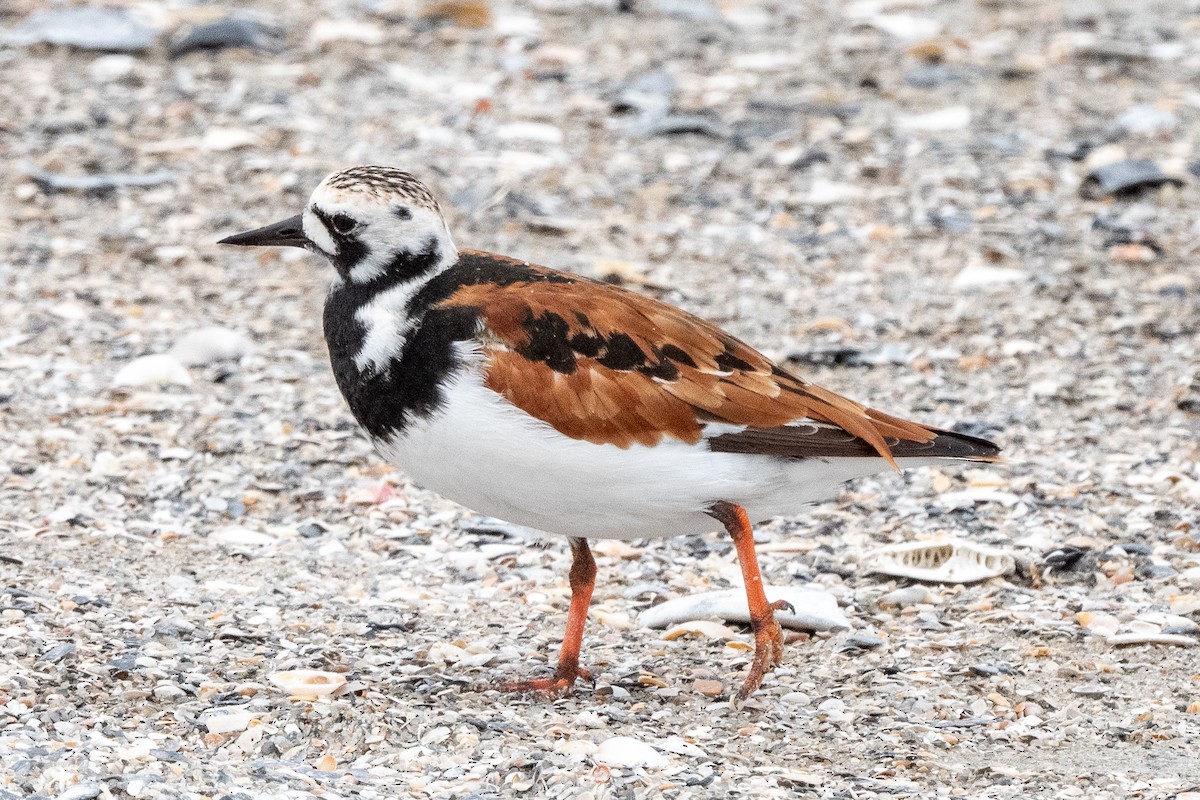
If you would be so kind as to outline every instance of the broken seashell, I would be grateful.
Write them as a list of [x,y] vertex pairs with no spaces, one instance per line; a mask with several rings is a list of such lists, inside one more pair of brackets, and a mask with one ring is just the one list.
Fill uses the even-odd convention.
[[[639,623],[650,628],[662,628],[673,624],[713,618],[729,621],[746,623],[750,622],[749,609],[744,590],[740,588],[700,593],[670,600],[648,609],[639,615]],[[821,590],[766,585],[764,589],[768,600],[789,602],[795,611],[781,610],[775,612],[775,617],[781,626],[796,630],[819,630],[848,629],[852,626],[839,608],[833,595]]]
[[183,385],[190,385],[192,380],[187,370],[177,359],[170,355],[158,354],[140,357],[128,363],[118,371],[113,380],[113,386]]
[[222,327],[211,326],[197,329],[184,335],[174,344],[169,353],[185,366],[204,366],[215,362],[239,360],[253,348],[250,340],[242,333]]
[[269,534],[237,526],[232,526],[212,531],[208,536],[208,540],[217,544],[233,548],[245,547],[258,548],[269,547],[277,543],[277,539]]
[[307,669],[294,670],[277,672],[270,675],[268,679],[271,683],[287,692],[290,698],[302,700],[315,700],[330,696],[347,683],[347,679],[342,674],[324,671]]
[[613,767],[628,768],[646,767],[653,769],[663,768],[669,764],[668,759],[652,746],[646,743],[628,736],[614,736],[601,743],[592,756],[596,763]]
[[904,608],[918,604],[925,604],[934,602],[935,598],[926,586],[915,585],[897,589],[880,596],[876,601],[876,606],[881,609],[894,608]]
[[1119,621],[1116,616],[1104,613],[1080,612],[1075,616],[1079,625],[1089,633],[1108,638],[1116,634],[1119,626]]
[[203,716],[201,720],[205,725],[210,733],[222,734],[246,730],[250,725],[262,712],[249,711],[240,709],[223,713],[219,712]]
[[1157,644],[1187,646],[1192,646],[1200,644],[1200,640],[1187,635],[1145,632],[1131,632],[1113,635],[1107,638],[1107,644],[1114,646],[1123,646],[1141,644]]
[[663,634],[662,639],[672,641],[683,636],[694,635],[712,639],[729,640],[737,638],[737,634],[725,625],[711,620],[692,620],[675,625]]
[[962,539],[953,538],[938,540],[906,543],[882,548],[863,556],[861,563],[864,571],[925,581],[954,584],[973,582],[1009,573],[1015,568],[1015,558],[1005,551],[976,544]]

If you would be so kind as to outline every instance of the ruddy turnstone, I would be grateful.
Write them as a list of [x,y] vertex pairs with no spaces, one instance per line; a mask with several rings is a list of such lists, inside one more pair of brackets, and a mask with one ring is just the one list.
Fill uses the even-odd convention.
[[782,657],[782,635],[773,611],[785,606],[765,597],[750,522],[790,513],[833,494],[843,481],[885,470],[950,460],[989,461],[999,452],[992,442],[890,416],[805,381],[715,326],[675,307],[613,286],[488,252],[456,249],[439,206],[426,186],[406,171],[361,165],[331,174],[318,185],[301,215],[223,239],[225,245],[302,247],[325,257],[337,271],[324,306],[324,330],[336,381],[356,419],[381,455],[420,484],[483,514],[569,537],[574,559],[569,576],[572,598],[556,671],[551,677],[506,683],[504,688],[562,695],[585,673],[578,661],[596,571],[588,538],[632,539],[704,532],[721,524],[733,539],[743,575],[755,642],[754,660],[736,698],[744,701]]

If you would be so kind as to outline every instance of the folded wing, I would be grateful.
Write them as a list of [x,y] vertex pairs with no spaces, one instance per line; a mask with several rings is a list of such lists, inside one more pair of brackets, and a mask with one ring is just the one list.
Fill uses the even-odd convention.
[[[563,274],[521,264],[529,278],[500,285],[493,282],[462,285],[438,306],[471,308],[487,323],[480,340],[488,386],[522,409],[570,437],[626,448],[632,444],[653,445],[668,437],[691,443],[699,441],[709,423],[721,423],[723,433],[708,440],[714,450],[822,457],[878,455],[894,465],[894,458],[908,455],[962,457],[998,450],[990,443],[940,431],[866,407],[787,372],[749,346],[699,318],[661,302],[608,285],[580,278],[563,280]],[[473,262],[496,257],[470,250],[463,254]]]

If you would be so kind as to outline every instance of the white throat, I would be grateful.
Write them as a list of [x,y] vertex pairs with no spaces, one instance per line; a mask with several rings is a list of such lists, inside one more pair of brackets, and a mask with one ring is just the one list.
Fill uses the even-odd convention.
[[427,283],[428,275],[417,279],[391,287],[379,293],[355,312],[355,318],[364,330],[362,345],[354,357],[355,364],[360,371],[366,373],[379,373],[386,369],[392,359],[399,355],[413,327],[414,321],[408,313],[407,307],[412,298]]
[[[408,308],[410,301],[429,281],[453,265],[457,260],[457,252],[447,238],[448,253],[443,250],[443,255],[436,267],[410,280],[389,287],[378,292],[353,313],[363,331],[362,344],[354,358],[355,365],[361,372],[376,374],[385,370],[394,358],[398,357],[418,320],[411,315]],[[335,292],[346,283],[336,277],[330,292]],[[352,282],[358,283],[352,269],[350,277]]]

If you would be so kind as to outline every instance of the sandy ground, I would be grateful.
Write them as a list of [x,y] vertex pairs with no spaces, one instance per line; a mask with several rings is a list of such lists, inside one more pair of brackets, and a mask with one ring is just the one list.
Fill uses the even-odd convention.
[[[470,27],[474,5],[436,22],[413,1],[260,3],[246,15],[277,27],[261,48],[169,54],[169,45],[234,7],[145,2],[129,6],[150,32],[149,48],[123,55],[18,40],[42,2],[11,0],[0,9],[0,154],[0,450],[0,798],[624,797],[1186,798],[1200,791],[1200,488],[1196,162],[1200,125],[1200,17],[1191,3],[638,1],[634,15],[601,1],[493,2],[485,28]],[[422,490],[381,462],[354,429],[330,377],[318,323],[326,271],[305,253],[223,251],[216,238],[294,214],[323,174],[358,162],[400,165],[426,178],[444,200],[458,242],[620,282],[711,318],[816,381],[879,408],[998,439],[1012,461],[991,469],[925,470],[858,481],[835,500],[760,527],[767,581],[825,590],[838,600],[853,630],[793,637],[781,666],[743,710],[727,702],[748,662],[746,632],[669,639],[637,622],[640,611],[664,599],[738,584],[735,554],[723,535],[597,547],[600,577],[583,654],[596,683],[554,704],[500,695],[488,684],[549,667],[566,616],[568,548],[486,520]],[[1012,574],[969,585],[916,584],[898,604],[885,596],[909,582],[864,571],[862,556],[882,546],[948,535],[1005,549],[1018,563]],[[328,699],[288,695],[278,673],[315,668],[346,682]],[[46,174],[155,176],[158,184],[91,191],[59,187]],[[1147,158],[1162,175],[1119,193],[1103,182]]]

